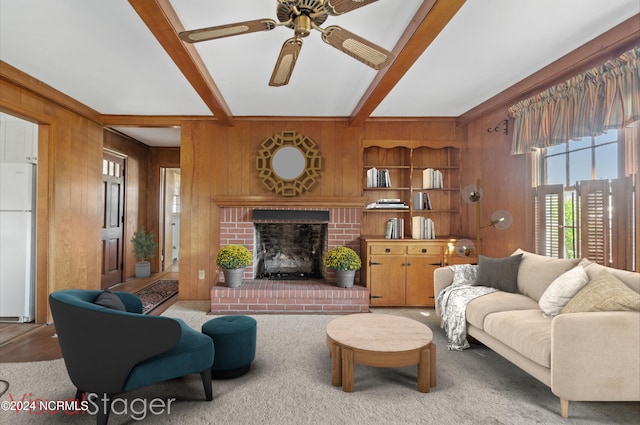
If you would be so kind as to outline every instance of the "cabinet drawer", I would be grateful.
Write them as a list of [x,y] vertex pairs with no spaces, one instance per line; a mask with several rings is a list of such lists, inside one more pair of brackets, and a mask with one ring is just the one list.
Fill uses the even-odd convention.
[[442,254],[442,246],[431,244],[426,244],[424,245],[409,245],[407,251],[409,255],[436,255],[438,256]]
[[406,245],[395,245],[389,244],[391,245],[370,245],[370,254],[375,255],[382,255],[386,254],[391,255],[402,255],[406,253]]

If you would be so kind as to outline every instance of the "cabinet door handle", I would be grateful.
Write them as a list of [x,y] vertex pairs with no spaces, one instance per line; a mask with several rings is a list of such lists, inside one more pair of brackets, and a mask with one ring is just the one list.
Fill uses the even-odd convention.
[[442,263],[440,262],[436,263],[432,263],[428,265],[437,266],[442,266]]
[[381,265],[384,263],[378,262],[369,261],[369,266],[377,265]]
[[427,253],[427,249],[426,248],[422,248],[421,252],[423,253]]
[[382,296],[370,295],[370,299],[384,298]]
[[387,253],[391,252],[391,249],[389,248],[385,248],[385,252]]

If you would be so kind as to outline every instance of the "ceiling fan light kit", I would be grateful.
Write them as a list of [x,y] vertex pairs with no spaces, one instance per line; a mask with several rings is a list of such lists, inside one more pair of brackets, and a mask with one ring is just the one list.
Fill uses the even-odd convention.
[[285,26],[294,30],[294,37],[287,40],[282,47],[269,83],[270,86],[282,86],[288,84],[298,56],[302,46],[302,38],[308,36],[313,28],[322,33],[321,37],[324,42],[374,69],[379,70],[389,65],[395,57],[392,53],[381,47],[338,26],[331,26],[325,29],[320,27],[326,20],[329,15],[340,15],[373,3],[378,0],[294,0],[290,1],[278,0],[276,13],[279,23],[272,19],[261,19],[180,32],[179,37],[186,42],[193,43],[261,31],[269,31],[279,26]]

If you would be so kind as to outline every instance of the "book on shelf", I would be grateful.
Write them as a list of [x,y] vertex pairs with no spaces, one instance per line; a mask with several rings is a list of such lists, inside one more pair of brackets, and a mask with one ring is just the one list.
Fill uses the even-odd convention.
[[435,227],[433,219],[417,216],[412,218],[412,239],[435,239]]
[[387,221],[386,225],[385,238],[388,239],[404,239],[404,218],[392,218]]
[[400,199],[380,199],[375,202],[371,203],[366,206],[366,209],[408,209],[409,207]]
[[367,188],[388,188],[392,187],[390,178],[389,173],[387,169],[378,169],[374,167],[367,170]]
[[428,192],[416,192],[413,196],[413,210],[431,210],[432,206],[430,196]]
[[428,168],[423,170],[423,182],[422,189],[438,189],[443,188],[443,176],[441,171],[432,168]]

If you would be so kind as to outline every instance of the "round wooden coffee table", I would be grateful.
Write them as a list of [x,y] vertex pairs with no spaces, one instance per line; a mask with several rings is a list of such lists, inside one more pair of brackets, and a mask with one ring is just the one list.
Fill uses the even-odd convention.
[[333,320],[327,326],[327,344],[330,351],[332,366],[332,386],[342,386],[344,392],[354,392],[354,363],[378,367],[400,367],[418,364],[418,391],[426,393],[436,384],[436,346],[432,342],[433,332],[425,325],[417,321],[403,317],[385,314],[364,313],[346,315]]

